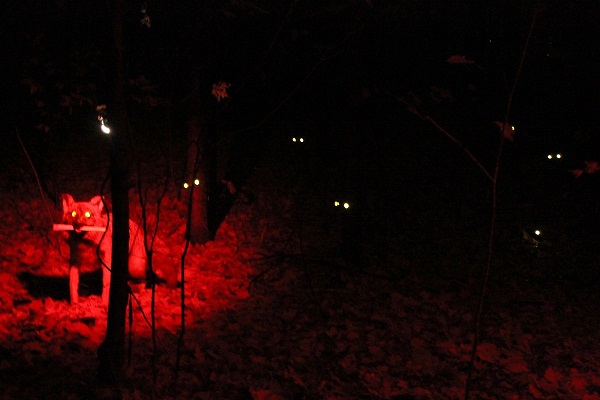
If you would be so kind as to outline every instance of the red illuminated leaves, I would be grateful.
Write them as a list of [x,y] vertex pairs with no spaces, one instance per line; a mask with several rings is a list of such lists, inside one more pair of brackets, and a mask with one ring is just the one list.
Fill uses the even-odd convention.
[[506,139],[512,141],[514,140],[514,136],[516,132],[515,127],[507,123],[505,123],[500,121],[496,121],[494,122],[504,137]]
[[30,95],[38,93],[42,88],[34,79],[28,78],[21,80],[21,84],[22,84],[28,88],[29,92]]
[[559,387],[560,383],[563,378],[563,374],[555,370],[551,367],[548,367],[550,368],[547,368],[544,374],[544,379],[549,385],[551,390],[557,390]]
[[[295,250],[284,216],[292,221],[293,199],[270,195],[266,189],[254,206],[235,206],[211,243],[193,247],[186,261],[186,313],[189,322],[181,372],[181,398],[246,398],[272,400],[287,398],[354,398],[358,395],[376,398],[463,398],[464,374],[469,357],[473,306],[469,292],[454,291],[434,278],[421,281],[409,274],[397,280],[377,279],[371,283],[369,274],[360,275],[360,284],[335,283],[333,288],[327,270],[331,264],[293,265],[278,257],[267,276],[249,291],[249,277],[257,275],[246,260],[256,259],[256,243],[269,243],[269,250],[280,255]],[[98,295],[86,298],[85,308],[71,308],[64,300],[32,299],[17,278],[19,272],[33,273],[50,266],[47,259],[42,267],[33,246],[43,249],[45,238],[33,239],[29,224],[22,224],[23,215],[44,221],[43,206],[24,202],[4,210],[5,232],[0,232],[3,270],[0,274],[0,345],[7,356],[0,363],[1,373],[27,370],[48,385],[65,376],[43,376],[49,360],[68,360],[68,373],[83,384],[104,328]],[[515,388],[530,398],[573,398],[600,400],[597,392],[600,383],[596,375],[597,348],[588,344],[595,339],[573,336],[566,346],[554,308],[522,301],[523,306],[513,307],[520,291],[514,291],[508,299],[494,302],[493,322],[477,352],[473,398],[497,398],[516,399]],[[158,290],[158,323],[161,347],[158,385],[152,389],[158,394],[173,373],[170,350],[180,323],[179,291]],[[151,382],[149,330],[136,309],[134,359],[130,372],[133,383]],[[177,238],[183,235],[176,200],[164,199],[164,228]],[[125,398],[143,398],[148,387],[141,385]],[[320,248],[315,243],[316,229],[304,236],[305,245]],[[142,291],[137,293],[148,311],[149,297]],[[598,172],[598,164],[588,163],[586,173]],[[309,273],[314,292],[308,292],[304,284]],[[396,264],[409,263],[397,255],[389,258]],[[84,317],[97,314],[93,324]],[[428,290],[437,284],[445,290]],[[266,185],[264,174],[257,180]],[[318,280],[326,276],[327,286]],[[446,249],[457,245],[445,242]],[[29,385],[30,377],[19,384]],[[574,348],[586,349],[576,354]],[[561,367],[567,363],[574,369]],[[171,242],[174,248],[182,243]]]
[[277,394],[267,389],[251,389],[250,391],[253,400],[284,400],[284,398]]
[[496,363],[500,358],[500,351],[494,344],[490,343],[479,343],[477,354],[481,360],[491,363]]
[[451,55],[447,60],[448,63],[453,64],[474,64],[474,60],[469,59],[464,55]]
[[585,170],[584,168],[585,173],[590,174],[600,171],[600,166],[599,162],[595,161],[585,161]]
[[547,367],[542,377],[537,377],[530,374],[531,382],[529,385],[529,390],[533,398],[537,399],[558,398],[576,398],[590,400],[600,400],[600,395],[596,392],[588,393],[588,388],[594,384],[592,380],[578,369],[572,368],[570,370],[560,371],[552,367]]
[[515,351],[508,353],[506,358],[503,361],[505,368],[509,371],[516,374],[527,372],[529,371],[527,364],[523,358],[522,354]]
[[231,83],[223,82],[217,82],[219,83],[214,83],[212,87],[212,94],[217,100],[219,102],[223,99],[224,99],[229,97],[227,91],[231,86]]
[[600,171],[600,163],[597,161],[584,161],[585,166],[584,168],[576,169],[571,169],[570,172],[576,177],[580,177],[584,174],[593,174],[599,171]]

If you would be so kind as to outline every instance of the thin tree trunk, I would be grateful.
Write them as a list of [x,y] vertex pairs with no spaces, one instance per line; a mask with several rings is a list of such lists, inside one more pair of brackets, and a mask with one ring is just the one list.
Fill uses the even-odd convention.
[[[192,197],[191,210],[191,222],[188,239],[193,243],[197,243],[201,244],[210,240],[211,236],[208,223],[208,216],[209,170],[210,166],[207,148],[206,132],[203,125],[199,88],[194,88],[189,100],[188,107],[187,128],[188,148],[186,171],[186,180],[189,184]],[[199,182],[198,186],[194,182],[197,178]]]
[[113,79],[114,95],[114,102],[108,110],[112,123],[111,169],[110,167],[111,181],[112,209],[113,225],[111,278],[106,336],[98,351],[99,364],[98,377],[101,382],[112,385],[119,385],[124,379],[125,335],[125,327],[128,290],[129,222],[128,173],[128,127],[123,88],[124,77],[123,64],[123,0],[112,0],[111,5],[114,41],[115,71]]

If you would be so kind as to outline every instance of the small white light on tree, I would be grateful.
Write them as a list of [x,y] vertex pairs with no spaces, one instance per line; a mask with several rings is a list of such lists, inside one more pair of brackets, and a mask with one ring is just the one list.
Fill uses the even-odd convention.
[[200,183],[200,180],[199,179],[195,179],[194,182],[194,183],[197,187]]
[[296,137],[293,137],[292,140],[294,142],[298,141],[297,140]]
[[340,205],[339,201],[334,201],[334,206],[337,207]]
[[345,202],[343,206],[345,209],[349,209],[350,205],[349,203]]
[[188,189],[189,187],[189,185],[186,181],[184,184],[183,182],[183,187],[184,189]]
[[541,236],[541,231],[540,230],[536,230],[534,231],[535,235],[539,236],[540,234]]
[[304,142],[304,139],[302,138],[299,139],[300,142]]
[[562,158],[562,156],[559,152],[557,155],[556,153],[556,158],[558,159]]
[[101,124],[100,128],[102,132],[106,134],[110,134],[111,131],[109,127],[105,125],[105,122],[103,117],[101,116],[99,116],[98,119],[101,123]]

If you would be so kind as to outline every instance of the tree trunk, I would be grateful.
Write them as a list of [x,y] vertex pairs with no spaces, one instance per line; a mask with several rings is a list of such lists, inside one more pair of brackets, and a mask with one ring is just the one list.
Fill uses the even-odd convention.
[[[196,84],[189,101],[187,109],[188,113],[186,126],[188,143],[188,149],[185,178],[189,185],[188,191],[190,191],[191,195],[190,219],[189,240],[194,243],[202,244],[210,240],[211,236],[208,223],[208,218],[209,170],[210,166],[207,145],[207,136],[203,124],[202,114],[199,89]],[[194,183],[197,179],[199,184]]]
[[125,106],[123,84],[124,80],[123,61],[123,0],[112,0],[111,7],[113,27],[114,53],[115,58],[114,62],[113,103],[108,110],[111,116],[112,129],[111,164],[110,172],[111,178],[112,211],[113,225],[111,278],[106,336],[98,351],[99,364],[98,377],[101,382],[112,385],[119,385],[124,379],[125,330],[126,312],[128,292],[129,222],[128,173],[128,131],[127,114]]

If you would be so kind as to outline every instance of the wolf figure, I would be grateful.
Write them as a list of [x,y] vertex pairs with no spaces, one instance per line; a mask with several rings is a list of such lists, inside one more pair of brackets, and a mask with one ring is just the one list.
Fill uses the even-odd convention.
[[[70,194],[63,194],[62,199],[63,212],[62,223],[74,226],[73,230],[68,232],[67,241],[70,249],[69,270],[69,287],[71,304],[76,304],[78,300],[79,278],[80,272],[86,273],[102,268],[102,300],[104,304],[108,305],[112,258],[112,216],[105,211],[101,196],[96,196],[88,201],[76,202]],[[133,221],[129,219],[129,255],[128,270],[130,279],[141,280],[146,278],[148,265],[144,242],[144,234],[140,227]],[[166,279],[169,284],[174,279],[176,284],[176,271],[172,270]],[[85,227],[105,228],[106,232],[99,230],[87,231]],[[108,268],[104,267],[97,256],[98,253]]]

